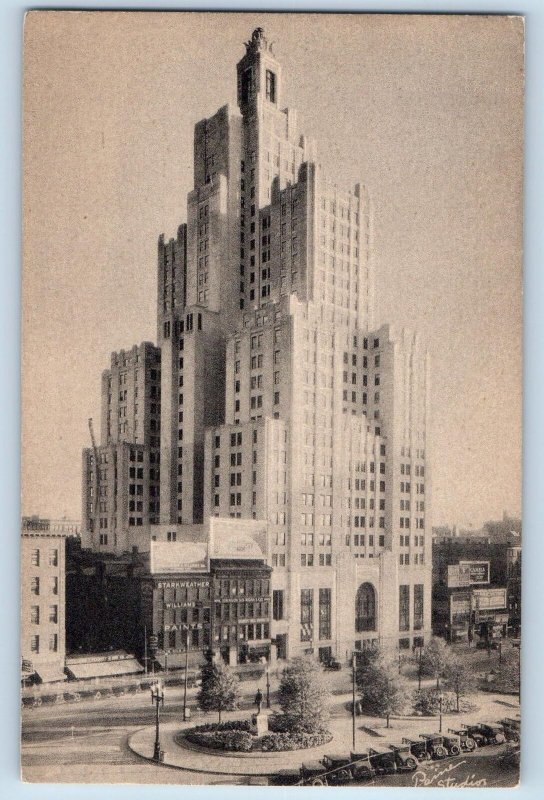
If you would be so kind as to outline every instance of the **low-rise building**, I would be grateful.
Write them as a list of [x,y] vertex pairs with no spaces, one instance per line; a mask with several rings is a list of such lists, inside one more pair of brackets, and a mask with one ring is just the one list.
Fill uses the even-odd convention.
[[56,521],[37,517],[27,517],[22,520],[21,539],[21,639],[22,677],[25,682],[32,681],[47,683],[64,680],[65,656],[65,543],[67,536],[78,534],[78,523],[65,520]]

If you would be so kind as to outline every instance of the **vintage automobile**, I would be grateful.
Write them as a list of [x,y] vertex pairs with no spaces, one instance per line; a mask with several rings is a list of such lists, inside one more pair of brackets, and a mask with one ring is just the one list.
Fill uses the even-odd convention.
[[449,756],[458,756],[461,752],[461,739],[459,735],[448,732],[448,734],[443,735],[443,745],[446,749]]
[[350,755],[348,754],[334,754],[324,756],[321,762],[327,771],[327,780],[329,785],[336,785],[348,783],[354,779]]
[[444,744],[444,737],[440,734],[434,734],[424,733],[419,735],[420,738],[427,742],[427,746],[432,758],[437,759],[443,759],[449,754]]
[[269,777],[269,785],[282,786],[289,786],[301,783],[301,773],[299,768],[293,769],[284,769],[280,770]]
[[516,742],[516,743],[520,741],[520,729],[521,725],[519,719],[509,718],[504,718],[498,723],[502,728],[504,732],[506,740],[512,742]]
[[321,761],[316,760],[303,763],[300,769],[300,776],[302,785],[324,786],[328,786],[327,773],[328,771]]
[[428,748],[426,741],[414,740],[404,737],[402,739],[402,743],[408,746],[413,756],[416,757],[419,762],[430,761],[432,757],[430,750]]
[[400,744],[397,743],[393,744],[389,744],[389,748],[394,752],[397,769],[399,771],[412,771],[416,770],[418,763],[417,758],[412,754],[410,745],[406,744]]
[[466,729],[469,735],[475,740],[479,747],[494,744],[502,744],[507,740],[503,728],[498,725],[492,725],[485,723],[479,723],[474,725],[467,725]]
[[340,671],[342,667],[341,662],[331,657],[322,663],[325,670],[334,671]]
[[395,755],[389,748],[381,750],[376,750],[372,748],[368,748],[368,755],[371,766],[374,770],[376,775],[382,775],[396,773],[397,771],[397,763]]
[[466,752],[472,752],[477,748],[477,744],[475,740],[469,734],[467,730],[463,728],[459,729],[455,729],[449,728],[448,732],[458,737],[461,751]]
[[373,778],[376,774],[376,770],[371,764],[368,752],[352,752],[350,754],[353,778],[357,780]]
[[353,780],[357,780],[370,779],[376,775],[376,771],[371,763],[367,752],[359,753],[352,752],[348,754],[334,755],[325,755],[322,760],[322,764],[327,768],[327,780],[329,785],[336,785],[345,784]]

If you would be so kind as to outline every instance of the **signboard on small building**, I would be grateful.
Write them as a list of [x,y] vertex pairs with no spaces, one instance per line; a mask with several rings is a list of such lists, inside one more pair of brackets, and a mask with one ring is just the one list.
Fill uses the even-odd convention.
[[174,542],[150,542],[150,574],[197,572],[208,572],[208,546],[204,542],[176,541]]
[[232,559],[262,559],[267,560],[268,552],[268,538],[266,521],[235,518],[228,518],[210,517],[210,554],[211,558]]
[[490,583],[490,561],[461,561],[457,564],[448,566],[447,587],[452,588],[468,587],[474,585],[482,585]]
[[473,590],[473,607],[475,611],[479,611],[505,609],[507,606],[506,587],[502,588],[478,589]]

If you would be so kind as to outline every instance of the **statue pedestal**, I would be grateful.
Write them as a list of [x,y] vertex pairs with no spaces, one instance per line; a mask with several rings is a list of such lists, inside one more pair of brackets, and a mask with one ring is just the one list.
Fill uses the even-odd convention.
[[268,731],[268,713],[262,710],[257,714],[253,714],[250,721],[250,732],[258,737],[265,735]]

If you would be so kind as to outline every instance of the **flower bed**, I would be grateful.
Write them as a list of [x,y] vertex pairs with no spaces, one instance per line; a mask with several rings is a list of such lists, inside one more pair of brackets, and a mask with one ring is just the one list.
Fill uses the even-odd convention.
[[248,752],[252,750],[253,746],[254,738],[249,732],[249,721],[244,720],[240,721],[230,721],[223,723],[212,723],[199,726],[189,730],[185,733],[185,737],[188,741],[201,746],[225,751],[238,752]]
[[261,742],[261,749],[266,752],[279,751],[288,751],[311,748],[326,744],[332,740],[333,736],[329,731],[324,731],[317,733],[269,733],[262,737]]
[[272,723],[276,728],[259,739],[250,733],[250,720],[238,720],[221,723],[210,723],[198,726],[185,732],[184,736],[189,742],[207,748],[233,752],[242,752],[259,751],[272,752],[289,751],[316,747],[331,741],[333,737],[329,731],[322,731],[314,733],[293,733],[281,730],[281,717],[277,718],[271,717]]

